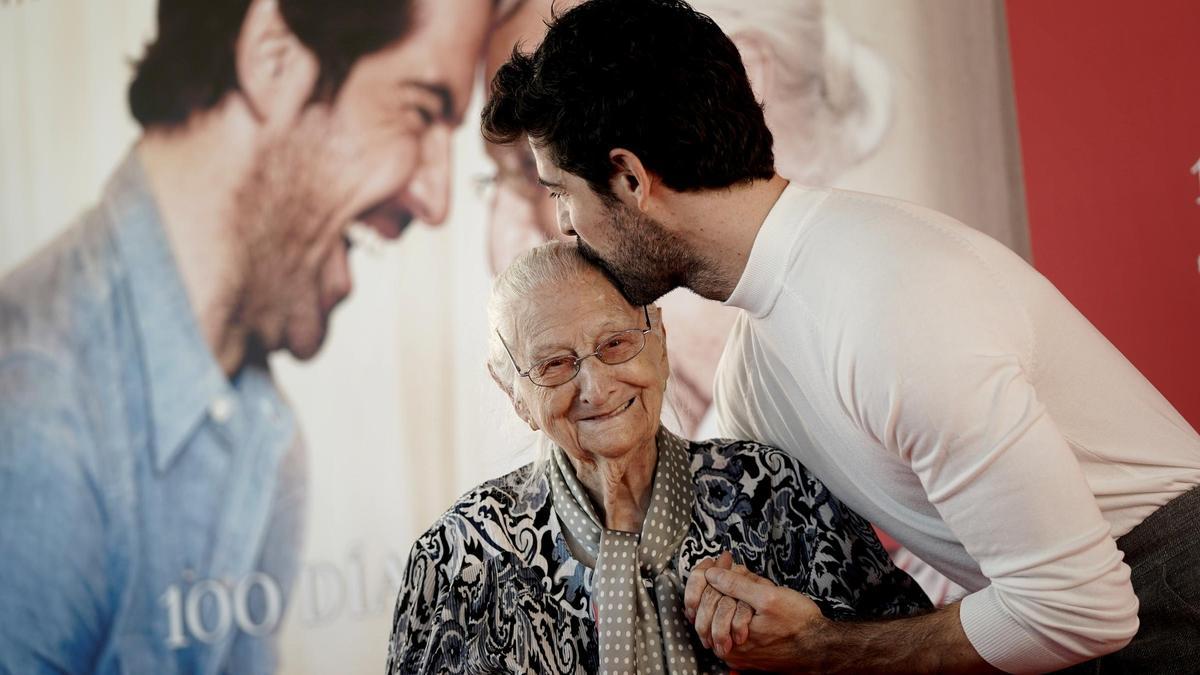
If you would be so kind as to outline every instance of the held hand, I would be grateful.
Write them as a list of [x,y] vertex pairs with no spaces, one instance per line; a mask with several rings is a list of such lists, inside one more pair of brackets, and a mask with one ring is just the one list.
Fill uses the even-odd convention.
[[[739,642],[736,628],[734,638],[730,643],[724,636],[713,650],[730,666],[742,670],[789,671],[819,669],[819,663],[805,660],[820,655],[806,646],[815,632],[820,630],[828,622],[813,601],[801,593],[774,584],[744,569],[724,569],[717,565],[712,565],[704,570],[705,591],[719,594],[729,601],[723,612],[736,617],[732,600],[743,601],[752,611],[744,638]],[[702,616],[697,612],[696,628],[703,641],[706,631],[714,636],[727,629],[718,603],[718,610],[707,627],[701,627]]]
[[744,566],[733,564],[732,555],[725,551],[719,557],[702,560],[693,570],[685,590],[684,600],[686,617],[692,622],[703,645],[721,657],[736,645],[744,643],[747,639],[753,611],[747,603],[723,595],[708,585],[704,572],[709,569],[729,570],[738,574],[750,574]]
[[702,559],[692,570],[685,588],[684,595],[685,614],[689,620],[694,622],[702,601],[708,588],[708,583],[705,577],[705,571],[716,566],[722,569],[732,569],[732,555],[728,552],[723,552],[719,557]]
[[[720,593],[709,584],[709,593],[719,597],[712,615],[711,628],[711,648],[718,657],[724,659],[735,646],[740,646],[748,640],[751,621],[755,613],[747,602]],[[748,577],[752,575],[746,567],[735,564],[729,569],[732,573]],[[720,569],[718,565],[713,569]]]

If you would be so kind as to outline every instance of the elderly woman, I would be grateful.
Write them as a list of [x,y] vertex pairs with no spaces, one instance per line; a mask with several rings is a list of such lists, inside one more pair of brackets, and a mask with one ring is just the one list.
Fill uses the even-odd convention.
[[389,673],[470,672],[619,672],[637,673],[728,672],[697,635],[684,612],[683,596],[688,575],[700,562],[728,549],[749,572],[811,596],[828,617],[849,618],[902,615],[928,608],[928,602],[913,581],[894,568],[866,522],[837,501],[791,457],[778,450],[749,442],[719,440],[688,443],[665,429],[659,420],[670,369],[657,308],[630,306],[606,277],[581,257],[573,243],[551,242],[523,254],[496,280],[489,307],[492,346],[489,367],[519,416],[546,439],[542,459],[468,492],[414,544],[398,600],[389,652]]

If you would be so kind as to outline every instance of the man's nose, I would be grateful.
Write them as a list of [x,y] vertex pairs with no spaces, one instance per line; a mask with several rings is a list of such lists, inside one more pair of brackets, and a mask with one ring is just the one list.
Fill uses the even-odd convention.
[[576,235],[570,216],[569,210],[563,201],[559,200],[556,204],[556,214],[559,231],[564,235],[568,237],[572,237]]
[[449,128],[444,125],[438,125],[430,129],[422,143],[420,163],[408,187],[408,206],[416,218],[429,225],[438,225],[444,222],[449,210],[451,172],[451,133]]

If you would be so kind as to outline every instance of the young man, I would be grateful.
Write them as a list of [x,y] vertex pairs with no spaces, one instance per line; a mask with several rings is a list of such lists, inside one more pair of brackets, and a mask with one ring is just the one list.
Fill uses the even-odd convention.
[[306,359],[319,351],[331,311],[349,292],[346,231],[359,221],[394,239],[415,219],[439,224],[447,211],[451,133],[463,114],[491,10],[488,0],[219,0],[161,0],[157,37],[137,66],[128,100],[145,132],[109,182],[101,201],[49,247],[0,282],[0,596],[6,622],[0,634],[0,672],[266,673],[274,670],[272,643],[295,571],[304,502],[304,455],[295,423],[273,383],[265,357],[278,349]]
[[633,303],[648,303],[678,285],[742,309],[717,375],[716,404],[726,432],[781,446],[796,455],[843,500],[971,593],[962,601],[925,616],[879,623],[837,624],[825,620],[809,600],[723,563],[689,577],[688,600],[700,638],[737,669],[837,672],[1053,670],[1109,654],[1114,667],[1159,673],[1179,659],[1200,659],[1200,630],[1194,617],[1200,602],[1200,528],[1200,437],[1142,376],[1043,277],[1001,245],[942,214],[887,198],[790,184],[773,170],[772,140],[734,47],[713,23],[680,0],[591,0],[559,16],[533,55],[517,55],[496,74],[483,122],[485,134],[498,143],[529,136],[541,181],[557,200],[558,226],[613,275]]

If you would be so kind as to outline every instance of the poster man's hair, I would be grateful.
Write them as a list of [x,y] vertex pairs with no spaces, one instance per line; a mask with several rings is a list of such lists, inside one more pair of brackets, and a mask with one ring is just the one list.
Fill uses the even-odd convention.
[[[136,65],[128,97],[132,114],[144,128],[177,126],[185,122],[192,113],[213,108],[228,92],[238,89],[235,46],[251,0],[160,0],[157,13],[158,33]],[[381,49],[406,35],[412,24],[412,0],[277,0],[278,9],[289,29],[317,59],[320,69],[312,100],[333,100],[358,58]]]

